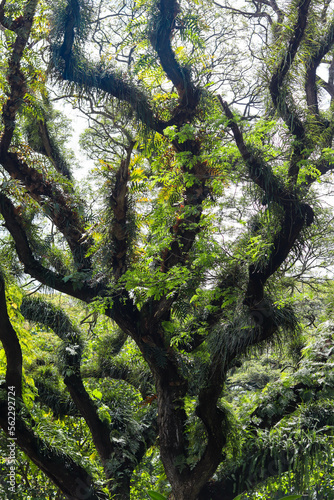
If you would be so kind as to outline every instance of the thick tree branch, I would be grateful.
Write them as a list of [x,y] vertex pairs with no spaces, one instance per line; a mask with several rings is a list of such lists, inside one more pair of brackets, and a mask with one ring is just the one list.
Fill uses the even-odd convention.
[[273,9],[275,13],[277,16],[277,26],[275,26],[276,35],[277,34],[281,32],[281,26],[283,23],[285,15],[284,16],[284,11],[281,10],[283,9],[280,9],[276,1],[277,0],[269,0],[269,4]]
[[227,421],[225,413],[217,407],[217,403],[222,392],[225,375],[224,367],[218,354],[217,356],[213,356],[207,377],[207,381],[200,390],[198,398],[198,406],[195,411],[202,421],[205,427],[207,436],[207,444],[205,449],[201,458],[191,472],[191,476],[198,479],[195,481],[197,490],[195,495],[198,495],[205,483],[209,480],[221,461],[223,447],[226,443],[226,439],[227,433],[223,431],[224,423],[227,430]]
[[101,292],[101,286],[92,286],[86,281],[84,286],[79,289],[75,280],[69,279],[65,276],[46,268],[36,259],[30,246],[24,226],[20,216],[10,199],[0,192],[0,211],[5,221],[5,226],[13,237],[17,253],[20,260],[24,265],[25,272],[29,274],[36,279],[45,285],[87,302],[91,300]]
[[[222,106],[229,121],[229,125],[232,130],[236,144],[248,168],[249,175],[254,182],[265,192],[268,202],[273,201],[284,207],[284,215],[281,228],[274,240],[269,258],[265,264],[258,265],[257,263],[249,265],[249,281],[244,304],[253,307],[263,300],[263,293],[264,285],[267,280],[280,266],[288,256],[303,227],[311,225],[314,218],[314,214],[312,208],[308,205],[299,201],[294,193],[283,187],[270,168],[261,158],[255,156],[245,143],[240,129],[235,120],[233,115],[226,102],[220,99]],[[295,149],[293,157],[297,154]]]
[[229,471],[224,478],[217,481],[208,482],[203,488],[197,500],[206,500],[209,498],[212,500],[234,500],[238,494],[249,492],[268,478],[275,477],[291,469],[291,457],[295,453],[294,450],[282,450],[278,452],[269,448],[265,450],[257,448],[254,445],[253,449],[247,451],[247,455],[243,461],[242,465],[237,466]]
[[56,170],[70,180],[72,180],[72,176],[70,171],[65,161],[62,157],[54,141],[50,135],[49,132],[46,118],[39,121],[38,124],[39,135],[43,145],[44,150],[40,152],[45,155],[49,158]]
[[295,24],[292,28],[293,35],[289,41],[288,46],[281,60],[274,71],[270,81],[269,88],[273,103],[279,115],[283,118],[291,133],[301,139],[305,137],[304,127],[301,121],[295,113],[289,108],[287,100],[286,90],[283,89],[283,83],[286,76],[291,67],[305,32],[307,21],[308,12],[311,0],[299,0],[297,8],[298,15]]
[[56,226],[64,235],[72,252],[73,258],[79,268],[88,270],[91,266],[90,259],[85,256],[91,245],[91,240],[82,238],[85,232],[84,223],[79,212],[79,207],[76,206],[77,200],[74,200],[72,195],[63,191],[55,184],[47,180],[44,175],[28,165],[20,156],[18,153],[9,152],[0,154],[0,162],[9,174],[15,179],[21,180],[32,198],[36,200],[50,217]]
[[252,308],[263,301],[264,286],[269,277],[273,275],[283,263],[287,257],[300,234],[303,228],[312,225],[314,218],[314,213],[312,208],[308,205],[304,203],[300,203],[286,208],[282,222],[282,226],[275,238],[267,262],[261,265],[257,263],[249,265],[249,280],[244,303]]
[[100,66],[95,67],[87,62],[82,55],[79,57],[74,54],[75,50],[75,32],[79,26],[80,16],[80,6],[77,0],[68,0],[66,21],[65,25],[63,42],[60,48],[53,47],[54,54],[53,58],[53,62],[56,72],[60,73],[63,80],[72,82],[86,88],[94,89],[98,89],[120,100],[128,103],[136,113],[140,121],[152,129],[162,133],[164,128],[169,125],[156,119],[153,114],[150,103],[145,93],[134,85],[127,81],[125,77],[118,72],[114,72]]
[[281,318],[277,314],[278,310],[273,306],[269,300],[262,299],[261,301],[250,306],[248,312],[250,324],[249,328],[239,329],[237,335],[235,325],[231,324],[225,333],[222,355],[225,374],[233,363],[235,359],[246,353],[252,347],[258,345],[272,337],[276,333],[280,327],[288,326],[292,328],[296,328],[296,323],[285,325]]
[[[295,412],[301,404],[305,402],[303,394],[307,393],[307,401],[309,401],[310,384],[300,382],[290,387],[286,395],[285,401],[285,405],[277,401],[281,398],[281,394],[277,395],[276,401],[267,401],[263,404],[259,405],[252,413],[250,416],[250,420],[257,419],[256,423],[252,422],[249,426],[250,430],[256,431],[260,429],[271,429],[285,417]],[[320,384],[312,384],[312,392],[314,397],[324,389],[324,384],[318,383]],[[271,414],[265,410],[273,404],[280,408],[280,411],[274,414]],[[325,385],[329,385],[327,381]]]
[[178,91],[179,97],[179,107],[174,112],[174,116],[178,115],[178,121],[180,125],[184,123],[186,118],[190,119],[196,111],[200,95],[199,90],[195,88],[191,80],[189,70],[179,64],[172,49],[171,42],[172,36],[175,26],[175,21],[180,10],[180,6],[176,0],[158,0],[157,5],[157,13],[154,17],[152,32],[150,38],[152,45],[157,52],[162,66],[166,74]]
[[78,372],[79,367],[73,363],[67,365],[66,369],[70,372],[71,369],[76,371],[73,374],[64,376],[64,381],[69,391],[71,397],[91,431],[92,439],[101,459],[103,465],[106,471],[106,475],[108,478],[107,467],[107,461],[109,460],[114,448],[110,440],[110,429],[108,424],[99,418],[98,410],[93,401],[87,392],[82,381],[81,376]]
[[333,18],[330,24],[324,37],[319,41],[317,39],[317,49],[311,56],[309,60],[306,65],[305,87],[307,103],[310,112],[315,115],[319,117],[318,95],[317,88],[317,82],[318,78],[316,74],[316,71],[320,64],[322,60],[331,49],[333,45],[334,41],[334,20]]
[[0,11],[0,22],[7,24],[7,27],[17,33],[16,39],[14,43],[11,57],[8,63],[9,69],[7,79],[10,86],[10,92],[9,97],[3,107],[3,111],[2,115],[4,124],[4,131],[1,138],[0,145],[0,163],[2,155],[7,152],[13,136],[15,125],[16,114],[22,103],[26,90],[26,84],[25,77],[21,69],[21,60],[30,35],[37,3],[37,0],[30,0],[25,4],[23,16],[16,20],[17,26],[15,26],[15,21],[8,25],[8,21],[4,16],[4,2]]
[[334,98],[334,85],[328,82],[317,76],[316,78],[316,82],[322,87],[326,90],[332,99]]
[[84,367],[81,372],[83,379],[88,378],[104,379],[109,378],[116,380],[123,380],[139,391],[144,399],[153,391],[153,381],[151,377],[145,375],[144,377],[141,369],[136,370],[135,368],[129,367],[129,364],[125,361],[114,360],[115,362],[101,359],[98,367]]
[[178,11],[178,3],[174,0],[161,0],[158,6],[159,15],[155,21],[151,38],[160,58],[162,66],[168,76],[177,88],[179,93],[179,106],[174,110],[172,118],[166,122],[155,117],[153,113],[151,103],[147,96],[138,86],[127,81],[126,77],[118,72],[114,72],[99,65],[95,66],[87,62],[83,55],[75,55],[76,48],[75,31],[78,27],[80,16],[80,6],[77,0],[69,0],[67,10],[67,20],[65,25],[63,42],[60,48],[54,47],[54,55],[53,62],[56,72],[60,72],[63,80],[72,82],[82,87],[101,90],[118,99],[127,102],[135,112],[142,123],[161,134],[166,127],[175,125],[180,126],[194,116],[200,98],[200,94],[191,81],[188,70],[179,65],[172,50],[169,38],[173,30],[175,17]]
[[227,118],[229,120],[228,125],[232,130],[235,142],[244,161],[248,169],[248,173],[251,180],[263,190],[265,194],[268,203],[272,201],[284,206],[290,205],[294,197],[293,194],[286,189],[280,180],[272,171],[269,164],[263,160],[258,152],[251,149],[244,141],[242,132],[237,123],[234,115],[226,102],[219,96],[218,97]]
[[175,124],[173,119],[166,122],[159,120],[155,118],[151,108],[151,104],[145,93],[134,85],[127,82],[125,77],[123,78],[112,72],[99,67],[88,66],[82,70],[77,59],[71,56],[71,63],[66,73],[61,76],[66,81],[70,81],[82,87],[93,89],[98,89],[120,100],[128,103],[135,112],[139,120],[145,125],[161,134],[165,128]]
[[30,194],[42,207],[46,208],[45,197],[49,198],[47,210],[54,223],[66,238],[78,267],[88,269],[90,268],[90,259],[85,258],[91,242],[87,240],[82,243],[81,239],[84,232],[83,222],[74,206],[77,200],[73,200],[59,188],[45,179],[44,175],[28,165],[17,153],[8,152],[12,139],[15,127],[16,115],[22,103],[23,98],[27,90],[25,77],[20,67],[22,56],[30,35],[37,0],[30,0],[26,5],[20,24],[9,62],[9,71],[7,79],[10,86],[10,94],[3,108],[4,131],[0,143],[0,162],[11,176],[22,181]]
[[126,158],[121,160],[121,164],[116,174],[115,184],[110,198],[110,202],[113,213],[113,220],[110,229],[111,240],[113,245],[112,264],[113,271],[116,282],[126,271],[127,267],[128,249],[129,237],[127,224],[128,220],[128,195],[129,167],[133,148],[135,143],[132,141],[127,150],[127,154]]
[[[261,437],[255,442],[253,435],[250,439],[249,446],[246,442],[242,463],[231,464],[218,481],[208,482],[202,490],[198,500],[205,500],[209,498],[213,500],[220,500],[222,496],[228,500],[233,500],[237,494],[250,492],[260,484],[270,478],[276,477],[286,471],[293,471],[305,453],[305,442],[303,442],[303,432],[295,437],[293,447],[283,441],[277,446],[268,446],[267,435],[265,442],[261,442]],[[296,432],[300,430],[311,431],[311,435],[317,434],[317,443],[314,449],[310,445],[307,454],[318,453],[319,448],[327,451],[330,446],[328,439],[319,441],[319,437],[324,438],[328,431],[328,427],[333,423],[333,407],[331,403],[327,404],[322,403],[319,407],[315,406],[299,419],[299,427]],[[287,413],[282,418],[291,414],[287,408]],[[250,426],[248,430],[254,432],[254,428]],[[274,420],[272,424],[269,429],[274,429]],[[289,437],[292,432],[289,428]]]
[[110,431],[109,426],[106,422],[101,420],[98,414],[97,408],[87,392],[83,384],[80,371],[81,359],[81,342],[80,335],[67,316],[62,310],[41,299],[37,299],[30,297],[24,297],[22,302],[21,311],[26,319],[40,323],[51,328],[61,340],[65,343],[64,347],[65,351],[64,360],[65,364],[64,369],[64,381],[70,393],[72,399],[85,420],[91,432],[93,441],[104,465],[110,457],[113,448],[110,438]]
[[7,362],[6,375],[6,383],[7,387],[13,386],[15,394],[20,399],[22,395],[22,352],[18,337],[10,321],[7,310],[5,290],[5,282],[3,277],[0,273],[0,340],[4,348]]
[[[70,500],[81,498],[88,500],[107,500],[107,496],[96,488],[90,475],[80,466],[61,450],[52,448],[29,428],[17,412],[16,414],[15,437],[15,442],[37,466],[40,470],[44,472],[51,480],[66,496]],[[0,404],[0,425],[6,434],[8,425],[7,416],[7,402],[1,399]]]
[[178,215],[174,225],[170,230],[174,237],[169,249],[167,249],[163,252],[161,262],[161,272],[167,272],[174,266],[178,264],[184,265],[188,259],[189,253],[194,243],[196,236],[200,230],[199,223],[201,219],[203,209],[202,206],[204,200],[209,196],[210,192],[207,186],[207,182],[209,175],[205,162],[197,161],[192,165],[193,159],[200,155],[200,146],[199,141],[193,140],[180,144],[174,141],[174,146],[177,152],[189,153],[189,160],[190,168],[187,163],[183,168],[184,173],[193,178],[192,182],[185,188],[183,195],[184,197],[181,206],[182,212]]
[[[72,399],[90,429],[93,441],[105,470],[106,479],[114,479],[118,474],[110,469],[109,464],[110,458],[118,458],[119,482],[125,484],[119,488],[129,489],[130,476],[120,473],[126,469],[133,470],[136,464],[131,457],[130,449],[128,455],[124,453],[125,446],[112,443],[110,424],[100,418],[97,407],[84,387],[81,374],[81,353],[82,349],[80,335],[64,311],[41,299],[37,299],[25,296],[22,302],[21,311],[25,318],[42,324],[51,328],[64,343],[64,365],[63,370],[65,383]],[[155,418],[146,420],[149,427],[139,439],[138,449],[136,453],[136,459],[141,459],[148,446],[152,445],[156,435],[154,431],[156,427]]]

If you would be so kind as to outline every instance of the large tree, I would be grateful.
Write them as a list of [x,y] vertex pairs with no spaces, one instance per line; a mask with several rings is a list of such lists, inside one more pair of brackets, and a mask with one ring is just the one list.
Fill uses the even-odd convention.
[[[23,300],[22,312],[27,319],[40,322],[52,329],[65,345],[61,373],[77,412],[85,419],[102,464],[109,493],[100,491],[89,472],[69,456],[45,445],[22,403],[22,358],[19,340],[7,316],[3,280],[1,286],[1,340],[7,356],[6,385],[16,388],[18,411],[16,423],[17,443],[69,498],[128,498],[130,474],[158,433],[160,454],[175,500],[208,499],[211,478],[226,456],[232,423],[221,398],[229,369],[253,347],[297,329],[297,321],[285,291],[307,245],[311,247],[321,221],[313,185],[333,169],[334,120],[332,115],[334,20],[330,3],[299,0],[279,5],[275,2],[252,2],[254,11],[209,1],[181,2],[173,0],[125,3],[72,0],[52,3],[52,9],[37,0],[14,2],[3,0],[0,5],[0,21],[2,28],[2,127],[0,154],[3,181],[0,196],[0,212],[25,274],[50,288],[89,304],[112,320],[120,330],[116,355],[129,337],[134,342],[150,372],[157,396],[157,431],[150,411],[139,433],[136,452],[127,453],[112,437],[111,424],[103,418],[83,381],[81,362],[83,347],[79,332],[66,315],[40,301]],[[55,92],[72,97],[90,118],[90,128],[84,139],[89,154],[98,161],[96,190],[89,199],[80,188],[59,140],[45,79],[50,78]],[[229,473],[217,486],[221,498],[230,499],[235,489]],[[203,445],[194,453],[189,418],[195,419]],[[7,432],[6,399],[2,399],[0,425]],[[285,413],[294,412],[298,405],[290,404]],[[269,429],[278,422],[264,421]]]

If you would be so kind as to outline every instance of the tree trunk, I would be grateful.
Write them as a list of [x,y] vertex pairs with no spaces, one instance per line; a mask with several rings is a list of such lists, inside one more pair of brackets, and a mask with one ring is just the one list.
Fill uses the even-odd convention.
[[208,412],[201,418],[207,430],[207,446],[201,458],[194,468],[190,468],[187,462],[189,456],[187,435],[186,431],[187,417],[184,407],[184,399],[186,392],[186,382],[179,381],[179,386],[175,381],[166,383],[167,377],[162,379],[163,383],[157,383],[159,439],[160,453],[167,477],[172,487],[174,500],[197,500],[201,490],[215,471],[221,459],[221,452],[225,439],[222,427],[223,414],[219,414],[214,402],[208,403]]

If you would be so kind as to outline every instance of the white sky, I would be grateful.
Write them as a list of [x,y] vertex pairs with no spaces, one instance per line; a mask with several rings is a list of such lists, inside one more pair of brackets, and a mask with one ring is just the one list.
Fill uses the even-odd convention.
[[69,135],[69,139],[66,146],[74,151],[79,168],[73,169],[73,173],[76,180],[84,180],[88,173],[94,166],[94,162],[87,158],[84,150],[80,147],[79,142],[80,136],[84,130],[88,127],[88,122],[86,117],[77,108],[73,109],[71,105],[64,100],[60,100],[53,103],[56,109],[64,113],[72,122],[72,129]]

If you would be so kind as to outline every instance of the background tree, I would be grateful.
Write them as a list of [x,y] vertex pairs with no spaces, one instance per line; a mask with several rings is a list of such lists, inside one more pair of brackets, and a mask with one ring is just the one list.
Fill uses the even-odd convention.
[[[8,318],[3,283],[1,340],[7,357],[6,386],[16,388],[18,411],[16,425],[17,444],[68,498],[129,498],[131,474],[158,433],[161,459],[175,500],[206,498],[218,466],[224,472],[214,488],[225,499],[282,469],[270,467],[273,460],[287,464],[291,449],[283,449],[278,459],[267,453],[261,470],[237,486],[228,468],[235,424],[222,398],[229,370],[253,347],[298,331],[298,321],[285,289],[298,279],[291,274],[303,250],[315,240],[321,218],[312,187],[332,169],[333,120],[330,102],[321,96],[326,92],[331,96],[331,60],[334,30],[331,7],[302,0],[285,5],[254,3],[255,12],[237,12],[227,5],[169,0],[120,5],[72,0],[54,4],[52,13],[35,0],[20,4],[3,0],[0,6],[4,66],[0,152],[3,179],[0,206],[4,227],[9,233],[24,272],[47,287],[82,301],[112,320],[120,330],[109,349],[115,360],[130,338],[148,371],[146,385],[136,387],[145,399],[147,388],[154,382],[157,408],[157,431],[152,407],[145,405],[136,413],[137,427],[121,412],[122,431],[115,426],[112,398],[83,382],[85,370],[83,334],[63,312],[43,301],[24,297],[21,314],[52,329],[61,342],[59,372],[76,409],[66,399],[63,410],[68,416],[79,412],[88,428],[102,467],[105,481],[101,486],[90,469],[65,451],[53,450],[37,431],[22,389],[22,354],[18,337]],[[46,75],[89,110],[92,125],[85,139],[91,155],[98,160],[99,189],[91,201],[81,192],[52,128],[54,117],[46,87]],[[257,58],[262,74],[260,87],[229,43],[231,18],[241,28],[236,13],[251,19],[250,28],[235,32],[233,43],[246,36],[249,66]],[[302,412],[303,390],[293,378],[290,395],[295,403],[284,406],[284,413],[262,420],[268,433],[284,416]],[[255,460],[270,443],[260,438],[251,454],[245,445],[244,468],[249,457]],[[97,368],[102,377],[117,378],[117,367]],[[1,427],[7,432],[6,398],[1,399]],[[124,366],[121,377],[135,386],[132,370]],[[328,67],[328,82],[316,75],[322,63]],[[38,389],[41,400],[46,391],[40,382]],[[261,406],[251,416],[262,419]],[[44,59],[48,48],[50,56],[47,69]]]

